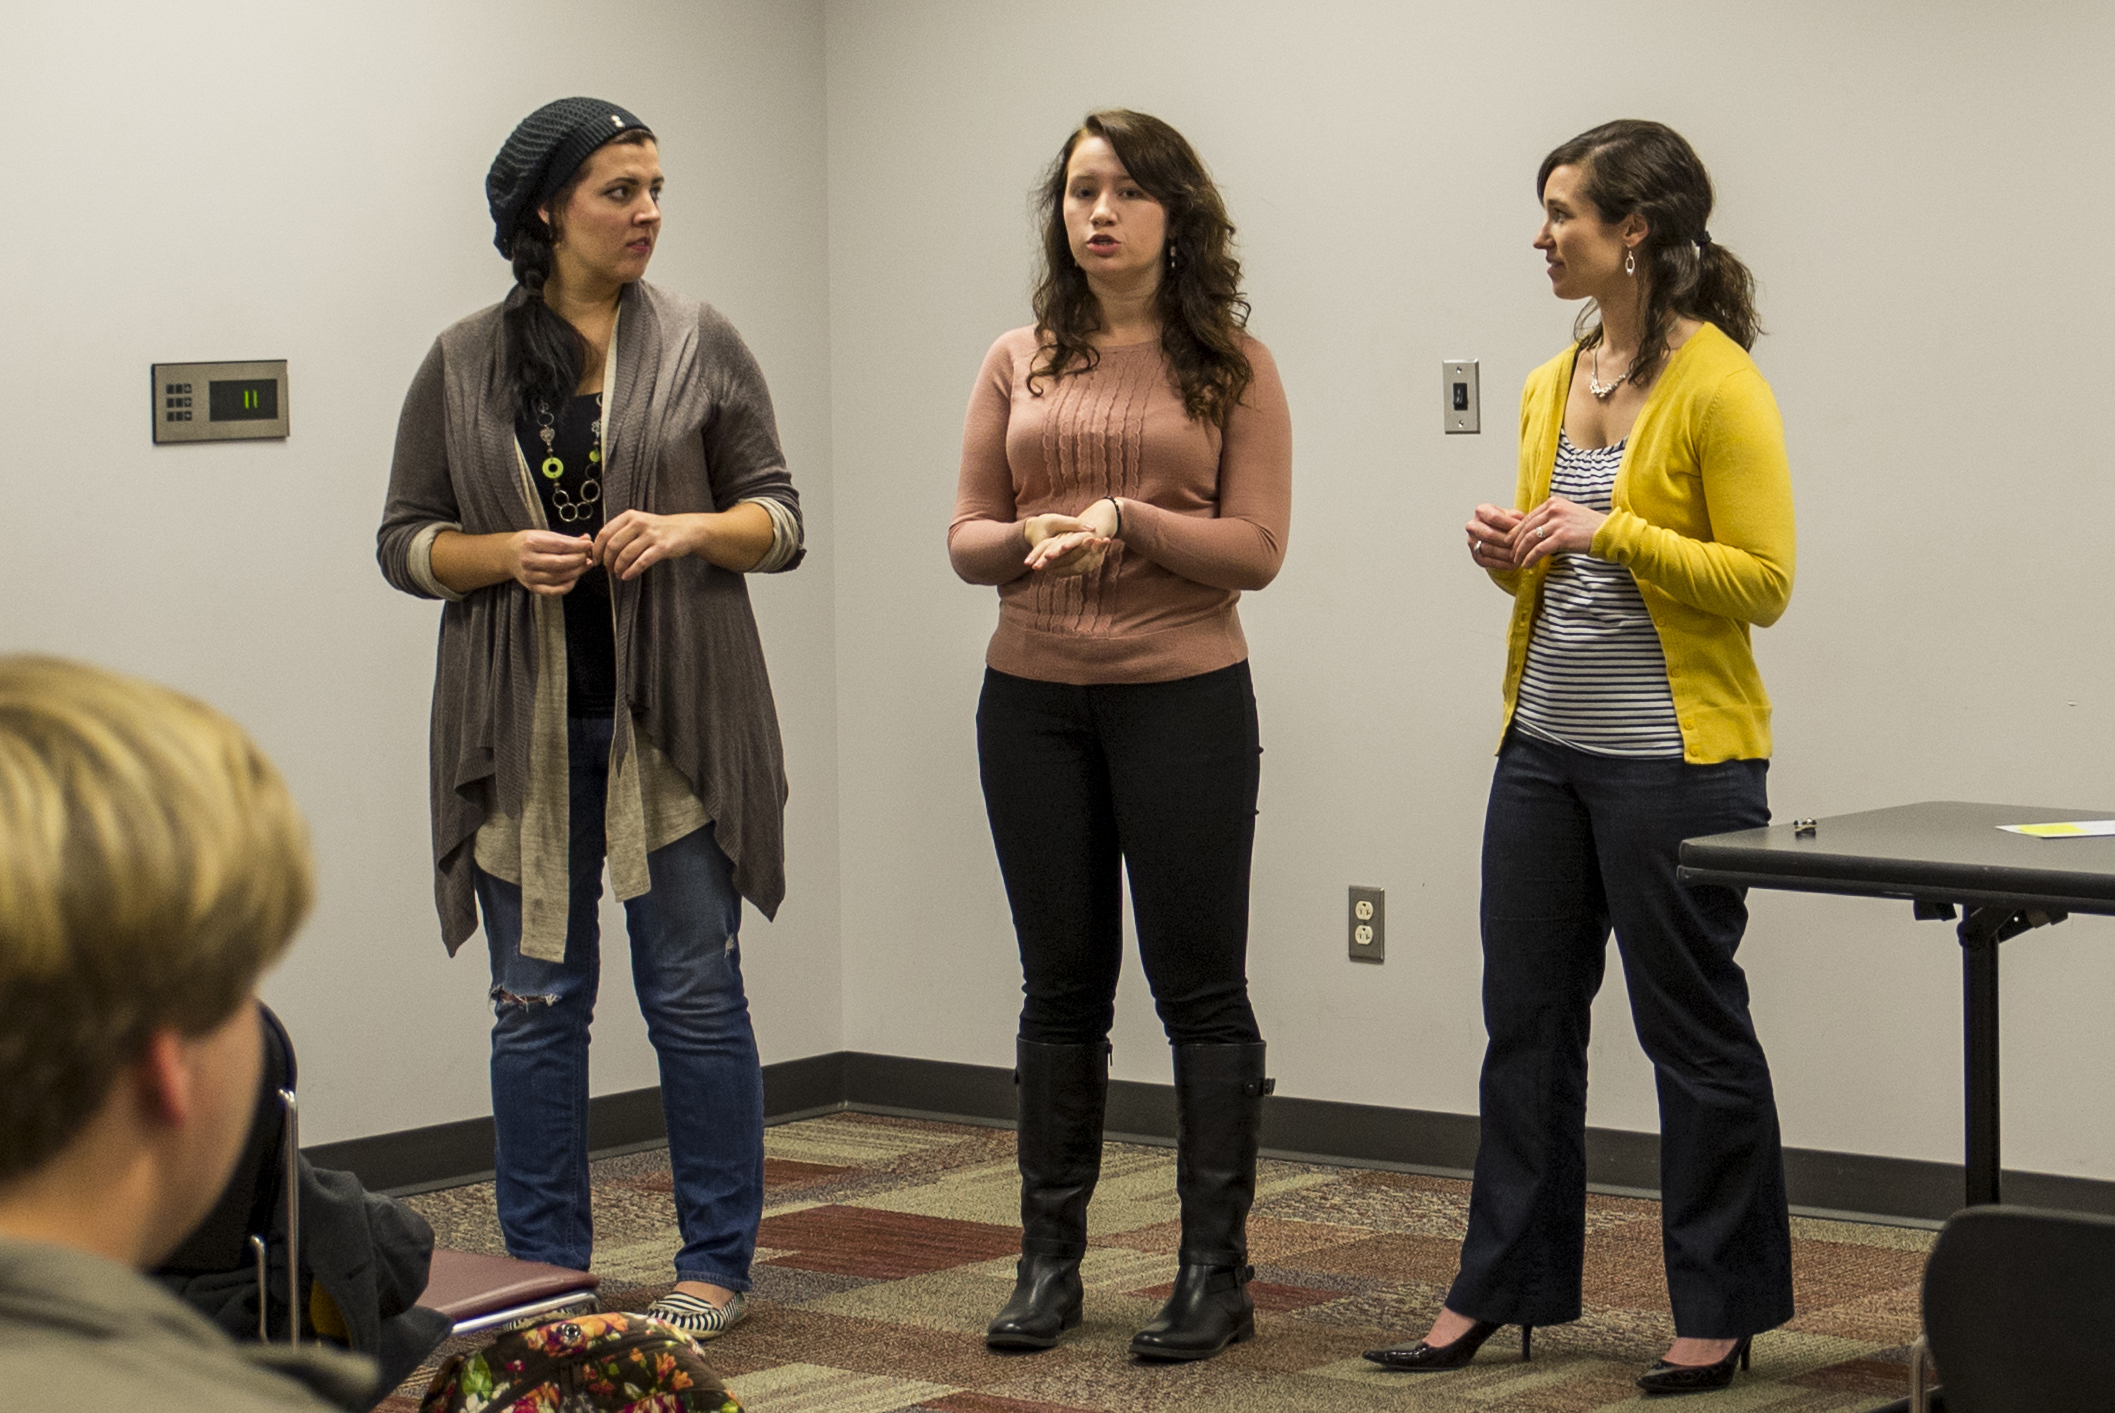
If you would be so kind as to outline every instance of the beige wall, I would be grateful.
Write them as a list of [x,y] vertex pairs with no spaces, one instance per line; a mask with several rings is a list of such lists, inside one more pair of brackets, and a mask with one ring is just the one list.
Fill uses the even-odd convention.
[[[1473,1113],[1479,1056],[1476,859],[1495,732],[1505,600],[1465,564],[1458,529],[1472,503],[1511,492],[1517,388],[1565,339],[1573,309],[1553,302],[1532,249],[1535,165],[1554,143],[1610,116],[1656,116],[1690,136],[1720,182],[1713,235],[1755,267],[1770,335],[1756,350],[1786,417],[1803,536],[1798,593],[1757,649],[1779,708],[1772,796],[1781,819],[1943,797],[2115,808],[2115,694],[2100,527],[2115,522],[2100,409],[2111,377],[2111,297],[2097,238],[2111,223],[2102,78],[2115,49],[2115,13],[2102,5],[1725,5],[1586,18],[1571,5],[1085,3],[1066,8],[931,2],[828,5],[833,396],[839,549],[839,692],[847,1044],[990,1065],[1008,1061],[1018,974],[975,781],[971,716],[994,597],[953,581],[942,553],[964,399],[988,341],[1027,318],[1027,190],[1072,123],[1092,105],[1139,106],[1182,127],[1215,168],[1242,234],[1258,335],[1274,348],[1292,403],[1297,441],[1294,534],[1282,578],[1244,603],[1266,743],[1250,975],[1282,1093]],[[1759,895],[1744,952],[1792,1144],[1937,1159],[1959,1153],[1958,951],[1941,925],[1912,923],[1906,905]],[[2022,1166],[2115,1179],[2115,1123],[2094,1096],[2115,1058],[2115,923],[2083,918],[2006,947],[2006,1156]],[[1613,968],[1597,1016],[1592,1121],[1652,1129],[1653,1093]],[[1355,881],[1389,888],[1390,961],[1375,971],[1344,960],[1344,887]],[[1121,1003],[1115,1065],[1128,1078],[1164,1078],[1166,1055],[1134,965]],[[1436,363],[1481,358],[1486,433],[1471,439],[1438,432]]]
[[[820,8],[761,0],[632,4],[357,4],[9,5],[0,46],[0,126],[17,134],[0,242],[0,424],[15,430],[0,470],[15,509],[1,644],[87,656],[178,684],[221,704],[256,733],[286,771],[315,826],[320,904],[295,952],[265,987],[298,1039],[308,1140],[313,1143],[487,1113],[483,942],[451,962],[440,947],[429,886],[425,740],[438,607],[390,591],[375,568],[373,545],[402,390],[440,327],[501,296],[512,277],[491,246],[481,179],[513,122],[548,98],[581,91],[623,101],[662,132],[670,209],[654,279],[717,303],[746,334],[765,368],[820,549],[798,573],[753,584],[787,739],[792,780],[790,898],[774,927],[751,914],[744,953],[767,1060],[839,1048],[827,345]],[[152,361],[288,357],[293,435],[285,442],[152,447],[146,398]],[[610,945],[593,1081],[600,1092],[656,1083],[620,941]]]
[[[0,251],[0,406],[18,545],[0,644],[75,652],[181,684],[231,708],[282,761],[315,821],[324,882],[316,921],[267,990],[301,1038],[311,1140],[326,1141],[483,1113],[483,961],[440,954],[425,868],[424,732],[436,610],[389,592],[373,569],[372,539],[400,391],[436,329],[503,290],[477,183],[512,120],[559,92],[607,93],[660,127],[673,194],[656,279],[715,301],[744,329],[769,374],[817,550],[798,574],[754,584],[790,751],[790,900],[775,927],[750,918],[744,947],[767,1061],[847,1047],[998,1065],[1008,1060],[1019,977],[975,782],[971,716],[993,596],[954,581],[942,552],[963,399],[989,340],[1026,319],[1028,188],[1070,124],[1090,105],[1131,104],[1174,120],[1213,162],[1241,228],[1260,334],[1284,369],[1299,441],[1295,533],[1283,578],[1245,604],[1266,739],[1251,975],[1283,1093],[1467,1112],[1476,1104],[1476,849],[1492,744],[1504,601],[1461,562],[1457,530],[1467,506],[1511,486],[1513,390],[1569,328],[1530,251],[1535,162],[1558,139],[1619,113],[1662,117],[1694,139],[1722,186],[1712,232],[1757,269],[1769,335],[1756,352],[1785,409],[1803,530],[1799,593],[1758,649],[1780,710],[1773,794],[1781,818],[1939,797],[2115,807],[2114,692],[2099,530],[2115,516],[2097,413],[2110,377],[2102,84],[2115,33],[2106,5],[1708,5],[1581,26],[1575,6],[1213,3],[718,3],[171,7],[131,4],[15,7],[6,18],[0,115],[17,139]],[[1890,904],[1758,895],[1745,958],[1793,1144],[1938,1159],[1958,1154],[1958,957],[1946,931]],[[2013,1164],[2115,1179],[2115,1126],[2096,1097],[2115,1054],[2115,924],[2084,918],[2007,945],[2007,1145]],[[152,448],[140,398],[152,360],[290,357],[296,432],[286,444]],[[1652,1128],[1651,1081],[1612,985],[1597,1017],[1594,1122]],[[613,946],[595,1087],[650,1084],[653,1069]],[[1389,888],[1392,960],[1377,972],[1343,960],[1343,887]],[[1443,438],[1433,404],[1439,358],[1483,359],[1485,435]],[[1158,1030],[1133,966],[1119,1013],[1118,1072],[1164,1077]]]

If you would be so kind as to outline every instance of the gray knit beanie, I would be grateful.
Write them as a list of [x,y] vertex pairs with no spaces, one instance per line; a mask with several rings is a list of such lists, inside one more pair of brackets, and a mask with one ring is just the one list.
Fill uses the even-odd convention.
[[522,218],[555,195],[588,156],[620,134],[633,130],[652,131],[633,114],[618,105],[587,97],[571,97],[548,103],[524,119],[507,139],[490,168],[486,181],[489,210],[495,225],[494,242],[500,253],[511,258],[514,235]]

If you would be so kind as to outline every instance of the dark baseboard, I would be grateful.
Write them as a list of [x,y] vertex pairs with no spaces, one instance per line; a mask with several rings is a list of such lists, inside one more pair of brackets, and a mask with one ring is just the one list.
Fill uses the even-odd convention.
[[[1014,1121],[1013,1079],[1009,1069],[857,1052],[836,1052],[764,1067],[766,1122],[781,1122],[844,1109],[1005,1126]],[[1467,1177],[1479,1138],[1476,1116],[1277,1096],[1264,1106],[1263,1147],[1268,1156]],[[1791,1203],[1800,1211],[1921,1225],[1940,1222],[1962,1205],[1963,1171],[1958,1164],[1788,1148],[1785,1157]],[[351,1170],[371,1189],[401,1194],[489,1178],[493,1129],[489,1117],[317,1146],[304,1151],[319,1166]],[[1588,1180],[1598,1189],[1652,1197],[1658,1189],[1658,1137],[1645,1133],[1590,1128],[1587,1138]],[[590,1102],[590,1146],[598,1155],[631,1150],[666,1140],[658,1088],[595,1097]],[[1169,1144],[1176,1133],[1172,1086],[1118,1080],[1111,1083],[1105,1128],[1111,1138]],[[2002,1184],[2007,1202],[2115,1216],[2115,1182],[2008,1170]]]

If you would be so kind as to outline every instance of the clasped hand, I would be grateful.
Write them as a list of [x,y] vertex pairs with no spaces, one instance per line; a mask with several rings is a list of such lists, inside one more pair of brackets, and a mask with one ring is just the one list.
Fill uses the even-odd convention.
[[1579,503],[1553,496],[1527,513],[1486,503],[1478,506],[1465,528],[1472,561],[1481,569],[1501,572],[1523,569],[1555,553],[1590,553],[1595,536],[1608,516]]
[[694,553],[698,545],[697,516],[652,514],[628,509],[606,523],[594,537],[564,535],[543,529],[517,532],[515,579],[531,592],[555,597],[569,593],[590,567],[603,566],[616,578],[635,579],[654,563]]
[[1088,507],[1079,517],[1048,513],[1029,518],[1024,524],[1024,532],[1031,550],[1024,561],[1031,571],[1046,573],[1055,578],[1073,577],[1093,572],[1100,566],[1115,535],[1115,507],[1105,498]]

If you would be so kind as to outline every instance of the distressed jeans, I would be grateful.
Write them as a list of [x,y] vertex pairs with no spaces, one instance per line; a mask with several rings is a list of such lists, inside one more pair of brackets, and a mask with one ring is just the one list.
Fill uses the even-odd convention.
[[[737,936],[741,904],[727,860],[708,825],[648,855],[651,891],[625,904],[635,990],[658,1060],[682,1247],[673,1261],[676,1277],[746,1291],[763,1203],[762,1076],[741,975]],[[613,726],[608,718],[574,718],[569,722],[571,895],[566,960],[554,964],[521,955],[521,889],[478,869],[476,885],[491,955],[495,1017],[491,1054],[497,1205],[507,1248],[514,1257],[584,1270],[590,1266],[593,1234],[588,1161],[589,1036],[599,977],[599,906],[603,877],[608,758]]]

